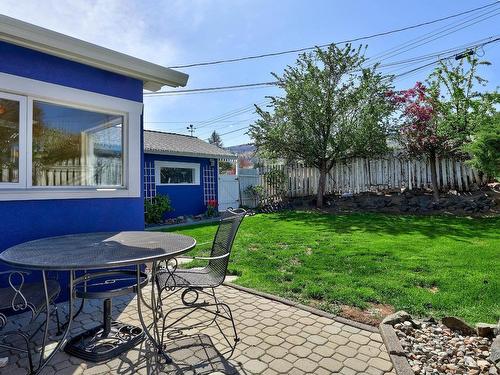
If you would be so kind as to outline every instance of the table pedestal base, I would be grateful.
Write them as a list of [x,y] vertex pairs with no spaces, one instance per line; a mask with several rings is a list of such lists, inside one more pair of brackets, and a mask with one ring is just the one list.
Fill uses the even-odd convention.
[[126,324],[119,322],[113,321],[111,325],[111,331],[106,334],[104,325],[98,326],[79,335],[71,339],[65,347],[65,351],[69,354],[87,361],[94,362],[101,362],[109,360],[118,356],[134,347],[144,340],[145,336],[144,332],[142,328]]
[[135,326],[126,324],[116,321],[112,321],[111,312],[111,299],[105,299],[103,305],[104,305],[103,314],[103,324],[84,332],[79,335],[72,338],[65,347],[65,351],[69,354],[87,361],[94,362],[101,362],[109,360],[116,357],[134,347],[140,343],[145,338],[145,334],[142,328]]

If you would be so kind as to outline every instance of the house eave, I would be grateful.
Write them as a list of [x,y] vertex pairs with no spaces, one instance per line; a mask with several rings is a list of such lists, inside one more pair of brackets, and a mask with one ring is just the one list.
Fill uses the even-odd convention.
[[197,153],[181,152],[169,151],[151,150],[145,149],[144,152],[145,154],[162,155],[176,156],[193,157],[200,158],[219,159],[223,159],[236,160],[238,156],[234,155],[209,154]]
[[163,86],[177,87],[186,85],[189,77],[187,74],[155,64],[115,51],[56,32],[15,19],[4,15],[0,15],[0,41],[3,41],[87,65],[104,70],[142,80],[144,89],[157,92]]

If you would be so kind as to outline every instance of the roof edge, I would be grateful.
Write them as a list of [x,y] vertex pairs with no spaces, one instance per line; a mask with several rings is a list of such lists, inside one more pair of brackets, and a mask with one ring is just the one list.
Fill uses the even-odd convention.
[[232,155],[213,154],[193,153],[187,152],[165,151],[154,150],[145,148],[144,151],[145,154],[164,155],[178,156],[193,157],[213,159],[228,159],[235,160],[238,158],[237,155],[231,154]]
[[73,61],[81,63],[97,68],[134,78],[142,80],[144,89],[157,92],[163,86],[177,87],[186,85],[189,77],[187,74],[152,63],[135,57],[100,46],[44,28],[0,14],[0,40]]

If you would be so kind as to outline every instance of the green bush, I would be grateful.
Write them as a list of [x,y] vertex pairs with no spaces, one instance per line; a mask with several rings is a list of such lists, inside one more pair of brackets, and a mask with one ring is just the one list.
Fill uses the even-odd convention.
[[490,177],[500,180],[500,114],[497,113],[496,115],[491,117],[481,125],[477,132],[473,135],[471,143],[466,146],[466,150],[472,157],[470,164]]
[[161,223],[163,219],[163,215],[167,212],[172,211],[171,201],[167,195],[157,195],[150,200],[148,199],[145,200],[145,220],[147,224],[156,224]]

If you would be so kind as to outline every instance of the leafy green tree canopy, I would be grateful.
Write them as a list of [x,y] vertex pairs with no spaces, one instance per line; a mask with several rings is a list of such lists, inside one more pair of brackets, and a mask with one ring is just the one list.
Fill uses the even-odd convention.
[[260,118],[251,127],[249,133],[259,150],[267,156],[289,160],[299,160],[320,170],[319,186],[317,194],[317,206],[322,207],[325,188],[326,176],[336,162],[340,162],[349,158],[371,156],[385,152],[387,148],[386,141],[389,117],[393,109],[392,103],[385,94],[393,87],[391,77],[378,73],[376,65],[368,68],[364,67],[366,47],[353,48],[350,44],[340,47],[332,44],[325,50],[318,48],[313,52],[300,55],[294,66],[288,66],[282,76],[273,73],[279,87],[284,90],[284,95],[271,97],[270,111],[256,106]]

